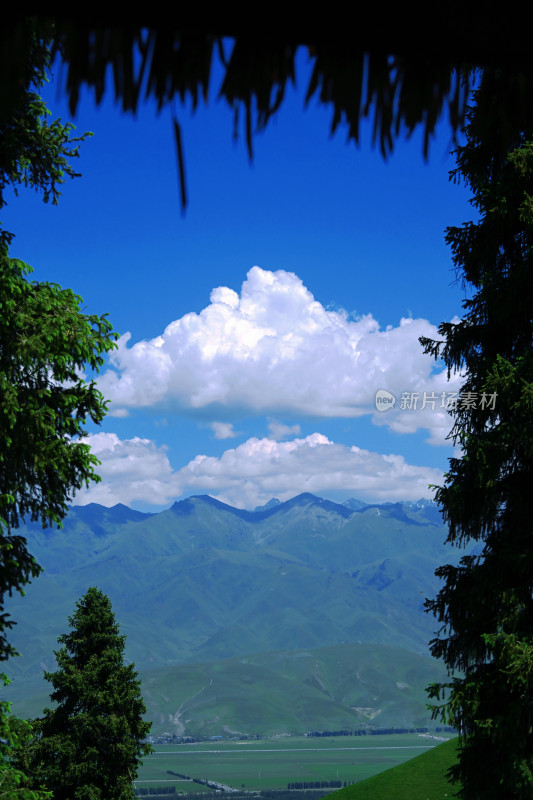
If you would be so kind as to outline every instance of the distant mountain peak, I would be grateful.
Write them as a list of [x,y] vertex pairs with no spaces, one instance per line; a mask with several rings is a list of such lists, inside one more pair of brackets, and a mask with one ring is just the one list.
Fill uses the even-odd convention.
[[142,512],[131,508],[122,503],[118,503],[112,506],[106,506],[92,502],[84,505],[72,505],[71,510],[78,518],[88,522],[93,522],[114,521],[118,523],[126,521],[139,521],[153,516],[154,512]]
[[431,498],[422,498],[417,501],[413,504],[419,507],[429,506],[433,507],[437,507],[438,506],[437,502],[433,499]]
[[273,497],[268,502],[263,505],[257,506],[254,509],[254,513],[269,510],[280,505],[281,505],[281,501],[277,498]]
[[189,513],[196,507],[203,504],[223,508],[233,508],[206,494],[204,495],[193,495],[181,500],[177,501],[171,506],[171,510],[178,513]]
[[344,506],[324,498],[320,497],[308,492],[304,492],[281,504],[280,509],[291,509],[295,508],[308,509],[312,507],[319,507],[322,511],[331,512],[344,518],[351,517],[352,511]]
[[304,492],[297,495],[286,501],[282,504],[286,507],[301,506],[305,506],[309,505],[323,502],[323,499],[308,492]]
[[369,504],[356,498],[349,498],[342,503],[343,506],[351,510],[359,510],[366,507]]

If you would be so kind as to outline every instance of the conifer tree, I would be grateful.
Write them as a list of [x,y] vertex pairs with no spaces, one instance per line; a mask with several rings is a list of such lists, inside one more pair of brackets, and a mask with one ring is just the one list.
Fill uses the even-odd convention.
[[152,750],[144,740],[152,724],[143,721],[142,716],[146,710],[140,691],[140,684],[133,666],[123,664],[125,637],[120,635],[109,598],[94,586],[76,603],[76,611],[69,619],[71,632],[60,636],[58,640],[63,646],[55,652],[58,668],[55,673],[44,673],[54,688],[50,698],[58,705],[53,709],[45,708],[43,717],[36,725],[36,739],[25,754],[26,768],[38,784],[43,784],[53,792],[54,800],[130,800],[134,796],[132,783],[136,776],[141,757]]
[[[28,550],[25,538],[14,531],[24,519],[41,520],[43,527],[62,522],[75,491],[99,479],[94,470],[99,462],[82,439],[88,419],[98,424],[106,415],[106,403],[91,377],[101,366],[116,337],[107,318],[82,313],[81,298],[55,284],[31,281],[27,276],[33,270],[21,261],[9,257],[9,246],[14,236],[0,224],[0,663],[16,654],[7,636],[14,623],[6,609],[7,598],[17,591],[24,594],[24,586],[42,570]],[[73,138],[73,125],[47,119],[51,115],[39,93],[50,65],[53,23],[43,18],[29,18],[21,22],[20,36],[11,42],[19,54],[18,71],[12,74],[10,59],[3,59],[4,77],[9,73],[11,111],[7,114],[3,95],[0,114],[0,210],[6,205],[8,196],[27,186],[41,194],[45,202],[57,203],[64,180],[78,176],[73,167],[80,143],[90,134]],[[14,746],[21,746],[31,735],[31,728],[11,715],[9,702],[0,700],[0,798],[35,800],[49,796],[38,788],[28,789],[23,768],[15,769],[11,763]],[[6,674],[0,673],[0,685],[10,683]]]
[[[436,572],[445,582],[438,596],[426,605],[443,625],[431,645],[433,656],[443,658],[453,678],[449,683],[430,686],[430,696],[437,700],[433,712],[458,729],[460,737],[459,761],[450,774],[460,785],[459,796],[468,800],[526,798],[533,797],[533,299],[533,131],[526,125],[516,131],[510,152],[499,147],[504,138],[498,126],[488,129],[474,107],[470,112],[466,132],[467,142],[457,150],[457,168],[451,177],[464,181],[473,191],[472,203],[479,215],[477,221],[447,229],[447,241],[451,246],[455,265],[471,296],[464,304],[465,316],[460,322],[440,325],[441,341],[421,340],[427,351],[443,358],[449,371],[463,370],[464,382],[454,415],[453,439],[462,454],[450,460],[450,468],[436,496],[449,527],[448,541],[458,546],[476,542],[472,554],[463,557],[458,566],[445,565]],[[486,81],[476,97],[478,107],[489,101],[478,94],[490,90]]]

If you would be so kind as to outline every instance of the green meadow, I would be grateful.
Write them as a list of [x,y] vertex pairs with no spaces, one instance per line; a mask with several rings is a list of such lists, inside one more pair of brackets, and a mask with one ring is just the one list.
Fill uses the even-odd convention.
[[182,745],[156,745],[154,754],[145,758],[135,787],[175,784],[177,792],[206,792],[206,787],[191,781],[185,781],[172,773],[179,773],[224,784],[238,789],[255,790],[286,789],[289,782],[302,781],[362,781],[404,763],[423,753],[434,750],[438,742],[432,739],[426,739],[414,734],[334,737],[323,738],[287,737],[254,741],[216,741]]
[[451,800],[459,787],[451,785],[446,778],[447,769],[456,761],[456,739],[442,744],[392,769],[377,775],[356,785],[345,787],[334,794],[335,800]]

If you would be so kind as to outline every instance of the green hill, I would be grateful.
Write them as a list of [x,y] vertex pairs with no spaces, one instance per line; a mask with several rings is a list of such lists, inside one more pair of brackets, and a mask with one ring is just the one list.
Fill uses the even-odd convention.
[[19,529],[45,572],[27,588],[24,598],[16,594],[6,601],[6,609],[17,623],[9,638],[23,657],[10,661],[10,697],[24,714],[42,708],[38,695],[45,701],[50,687],[42,681],[43,670],[54,671],[58,636],[66,631],[76,600],[94,584],[109,596],[126,642],[126,657],[139,670],[152,717],[169,730],[218,734],[223,730],[278,732],[316,728],[351,729],[379,715],[380,727],[426,727],[428,723],[423,686],[439,680],[442,666],[428,659],[428,642],[435,633],[435,620],[424,612],[424,598],[437,594],[436,566],[457,561],[461,554],[443,544],[447,533],[432,503],[395,503],[349,508],[305,493],[291,500],[254,513],[233,508],[206,496],[189,498],[158,514],[143,514],[119,505],[109,509],[95,504],[71,509],[61,530],[42,530],[35,522]]
[[[168,666],[141,671],[143,697],[147,706],[147,718],[153,721],[152,734],[200,735],[273,734],[305,733],[311,730],[353,730],[357,729],[430,727],[432,723],[426,704],[425,686],[432,681],[445,679],[444,667],[430,658],[398,648],[382,645],[347,644],[314,649],[271,652],[206,663]],[[15,712],[22,717],[40,716],[43,706],[49,705],[50,685],[34,681],[14,682],[6,691]]]
[[328,796],[336,800],[443,800],[452,798],[457,790],[446,780],[446,773],[449,767],[456,762],[457,739],[453,739],[404,763],[361,782],[340,790]]
[[95,504],[71,509],[62,530],[42,530],[34,523],[20,529],[30,551],[44,567],[44,573],[27,588],[25,597],[13,596],[6,604],[17,624],[9,638],[23,656],[10,665],[12,679],[31,679],[54,667],[53,651],[78,598],[93,584],[109,595],[122,631],[127,637],[127,656],[140,669],[195,662],[200,663],[277,650],[314,648],[351,642],[393,645],[425,655],[436,624],[423,610],[423,598],[434,596],[439,586],[433,570],[460,557],[443,544],[447,530],[434,516],[434,507],[387,504],[354,510],[305,494],[265,511],[250,512],[232,508],[207,497],[189,498],[158,514],[147,515],[119,506],[109,509]]

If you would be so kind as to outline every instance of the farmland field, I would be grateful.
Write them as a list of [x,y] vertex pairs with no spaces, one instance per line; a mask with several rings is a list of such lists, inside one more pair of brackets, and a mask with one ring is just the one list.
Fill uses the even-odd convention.
[[215,741],[178,745],[155,745],[155,753],[145,758],[136,782],[136,787],[175,784],[177,792],[206,792],[206,786],[181,779],[172,772],[217,782],[239,789],[254,790],[286,789],[289,782],[300,781],[360,781],[406,761],[438,744],[436,740],[423,738],[415,734],[308,738],[304,737],[287,737],[254,741]]

